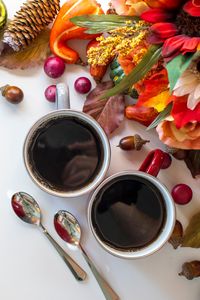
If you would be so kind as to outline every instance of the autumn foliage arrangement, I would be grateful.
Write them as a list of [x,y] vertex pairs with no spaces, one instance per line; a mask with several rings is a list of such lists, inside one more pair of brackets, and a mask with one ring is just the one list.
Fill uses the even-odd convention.
[[125,108],[125,114],[128,119],[133,119],[145,125],[150,129],[155,127],[161,141],[169,147],[181,149],[200,150],[200,58],[199,54],[200,46],[200,0],[171,0],[146,0],[142,1],[136,0],[112,0],[112,7],[117,14],[96,16],[84,16],[72,18],[73,23],[83,28],[87,28],[86,32],[94,34],[104,33],[98,39],[98,49],[92,46],[88,52],[88,60],[90,65],[98,67],[105,66],[114,60],[118,68],[112,68],[111,77],[115,83],[114,87],[106,92],[103,96],[108,97],[123,93],[130,94],[131,90],[136,91],[138,95],[136,104]]

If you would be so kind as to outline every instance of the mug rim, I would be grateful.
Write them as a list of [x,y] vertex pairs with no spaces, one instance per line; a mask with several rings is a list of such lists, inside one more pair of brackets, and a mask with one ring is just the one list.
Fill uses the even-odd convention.
[[[81,196],[90,192],[98,186],[103,180],[107,172],[110,165],[111,153],[110,143],[109,142],[106,134],[102,128],[97,122],[97,121],[90,116],[82,112],[76,110],[68,109],[59,109],[46,114],[38,119],[31,127],[26,135],[23,146],[23,158],[25,167],[30,177],[35,184],[44,191],[51,195],[60,197],[65,198],[72,198]],[[103,156],[103,160],[100,166],[100,169],[98,173],[95,177],[94,180],[82,188],[78,189],[78,190],[66,192],[54,190],[42,184],[36,177],[32,171],[32,169],[30,166],[28,156],[28,148],[31,138],[38,128],[55,117],[59,117],[60,116],[67,116],[76,117],[92,127],[95,131],[101,141],[104,155]]]
[[[105,179],[97,188],[92,195],[88,207],[88,214],[87,214],[89,226],[91,231],[98,243],[102,246],[104,250],[117,257],[128,259],[136,259],[146,257],[156,252],[163,247],[170,237],[173,231],[176,219],[176,214],[174,202],[167,188],[160,180],[153,176],[144,172],[138,171],[133,171],[127,170],[129,171],[122,171],[114,174]],[[128,250],[129,251],[117,249],[105,243],[99,236],[95,230],[93,225],[92,218],[92,209],[96,196],[101,189],[108,183],[112,180],[118,177],[124,176],[129,175],[138,176],[144,178],[148,180],[158,188],[162,195],[165,206],[166,212],[166,219],[165,223],[162,228],[158,237],[151,244],[134,251]]]

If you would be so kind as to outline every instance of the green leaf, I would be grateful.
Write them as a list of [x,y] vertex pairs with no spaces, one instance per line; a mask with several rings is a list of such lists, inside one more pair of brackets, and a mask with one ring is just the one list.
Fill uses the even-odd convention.
[[147,128],[146,130],[149,130],[154,128],[169,115],[171,111],[172,107],[172,103],[169,103],[171,104],[167,104],[169,105],[161,112],[160,113],[155,119]]
[[200,213],[198,213],[194,215],[190,221],[190,222],[187,228],[186,229],[183,239],[182,247],[189,247],[196,248],[200,248]]
[[127,21],[131,21],[133,22],[129,25],[133,27],[135,23],[139,21],[139,18],[137,17],[122,16],[116,15],[105,15],[101,14],[103,15],[89,15],[77,16],[70,19],[71,22],[78,26],[85,28],[90,28],[84,32],[87,32],[85,33],[93,34],[105,32],[108,32],[116,28],[120,27],[127,26]]
[[157,62],[160,59],[161,55],[162,48],[159,46],[154,46],[151,46],[146,54],[137,66],[133,69],[131,73],[123,78],[121,82],[107,92],[102,96],[102,99],[110,97],[114,95],[119,94],[128,90],[134,84],[143,78],[151,69]]
[[170,85],[170,90],[172,91],[176,84],[178,80],[182,74],[188,67],[197,54],[196,52],[195,54],[179,55],[177,56],[167,64],[166,69],[167,67],[169,81]]

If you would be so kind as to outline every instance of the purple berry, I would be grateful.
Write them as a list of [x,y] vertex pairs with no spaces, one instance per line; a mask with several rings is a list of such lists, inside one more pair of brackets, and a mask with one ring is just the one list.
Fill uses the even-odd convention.
[[63,60],[61,58],[57,57],[51,57],[47,58],[44,64],[44,70],[47,75],[52,78],[58,78],[63,75],[63,74],[65,70],[65,64]]
[[56,98],[56,85],[52,85],[48,87],[47,88],[45,91],[45,95],[46,99],[50,102],[55,102]]
[[84,77],[81,77],[77,79],[74,84],[74,87],[77,92],[81,94],[85,94],[89,92],[91,89],[91,82],[88,78]]

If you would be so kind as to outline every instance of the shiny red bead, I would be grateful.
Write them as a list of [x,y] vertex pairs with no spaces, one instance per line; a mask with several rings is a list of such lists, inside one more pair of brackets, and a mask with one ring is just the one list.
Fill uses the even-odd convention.
[[176,204],[183,205],[188,204],[192,199],[193,194],[192,190],[188,185],[184,184],[178,184],[173,188],[171,193],[174,200]]

